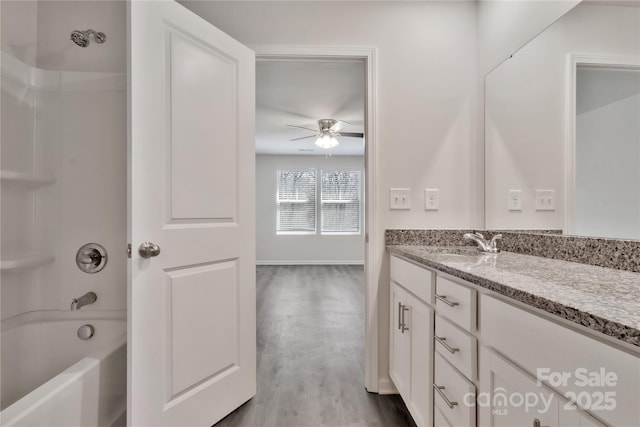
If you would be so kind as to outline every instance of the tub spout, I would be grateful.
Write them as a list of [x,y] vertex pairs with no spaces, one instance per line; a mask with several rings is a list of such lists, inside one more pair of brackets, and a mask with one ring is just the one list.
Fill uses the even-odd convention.
[[81,309],[84,306],[92,304],[96,302],[97,298],[97,294],[93,292],[89,292],[76,299],[72,300],[70,309],[73,311]]

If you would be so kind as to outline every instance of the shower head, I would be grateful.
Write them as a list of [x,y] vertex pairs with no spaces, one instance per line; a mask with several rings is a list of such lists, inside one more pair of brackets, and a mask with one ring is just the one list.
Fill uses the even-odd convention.
[[89,46],[90,36],[93,36],[95,41],[100,44],[106,42],[106,35],[101,32],[97,32],[91,29],[83,31],[77,30],[72,31],[70,38],[75,44],[83,48]]

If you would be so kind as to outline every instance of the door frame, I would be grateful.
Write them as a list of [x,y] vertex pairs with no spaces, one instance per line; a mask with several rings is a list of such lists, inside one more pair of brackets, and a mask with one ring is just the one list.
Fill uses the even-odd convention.
[[567,60],[565,118],[565,183],[565,191],[564,234],[575,235],[575,200],[576,178],[576,101],[577,67],[582,66],[590,66],[607,69],[640,69],[640,57],[634,56],[616,56],[585,54],[567,54]]
[[379,228],[376,210],[378,203],[377,179],[378,171],[378,158],[376,117],[377,105],[377,52],[374,46],[316,46],[294,45],[251,45],[247,46],[256,53],[256,59],[353,59],[364,60],[366,80],[365,101],[365,199],[364,207],[365,213],[365,366],[365,387],[367,391],[377,393],[379,389],[379,379],[378,368],[379,350],[378,335],[379,331],[378,288],[378,278],[376,272],[380,271],[383,253],[377,249],[381,247],[379,242],[383,233]]

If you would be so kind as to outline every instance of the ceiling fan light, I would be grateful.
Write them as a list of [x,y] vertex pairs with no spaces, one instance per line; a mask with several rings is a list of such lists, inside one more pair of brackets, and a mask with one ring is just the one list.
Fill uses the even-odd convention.
[[321,148],[328,149],[332,148],[338,145],[339,143],[337,139],[330,135],[324,134],[326,135],[322,135],[316,139],[315,144],[317,146]]

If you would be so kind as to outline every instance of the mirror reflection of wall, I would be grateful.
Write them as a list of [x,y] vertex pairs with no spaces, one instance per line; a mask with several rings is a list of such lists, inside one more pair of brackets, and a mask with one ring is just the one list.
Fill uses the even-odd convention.
[[640,239],[640,69],[627,67],[587,66],[578,66],[576,74],[576,114],[575,153],[576,159],[575,182],[575,206],[573,221],[569,218],[574,233],[581,235]]
[[[575,84],[575,78],[570,78],[571,54],[602,58],[620,57],[640,59],[640,1],[622,2],[582,2],[485,77],[485,181],[486,228],[495,229],[562,229],[577,234],[608,237],[640,238],[640,202],[634,212],[627,203],[609,203],[603,198],[598,201],[616,212],[611,214],[584,203],[585,198],[595,204],[602,193],[620,202],[622,192],[631,192],[636,201],[640,199],[639,167],[640,155],[624,155],[626,161],[634,157],[636,163],[616,161],[617,184],[603,177],[608,173],[602,166],[579,165],[583,157],[603,156],[594,152],[569,159],[569,139],[576,131],[568,132],[570,106],[569,99],[574,99],[570,86]],[[605,147],[598,146],[600,150],[611,153],[621,131],[618,125],[610,124],[598,128]],[[553,190],[554,210],[536,210],[536,190]],[[522,210],[509,210],[509,190],[522,190]],[[579,110],[575,122],[579,124],[588,121],[593,128],[586,132],[595,137],[593,117],[585,116],[584,106],[575,105]],[[635,214],[635,227],[626,231],[616,230],[606,225],[613,222],[622,223],[623,213],[627,224]],[[573,167],[576,171],[571,185],[576,187],[576,193],[566,194],[567,175]],[[630,112],[631,128],[638,132],[640,117]],[[640,81],[640,73],[627,73],[630,79]],[[581,179],[588,170],[591,184]],[[637,103],[630,94],[626,104]],[[575,213],[585,211],[589,214],[578,217]],[[571,204],[570,212],[566,210],[568,200]]]

